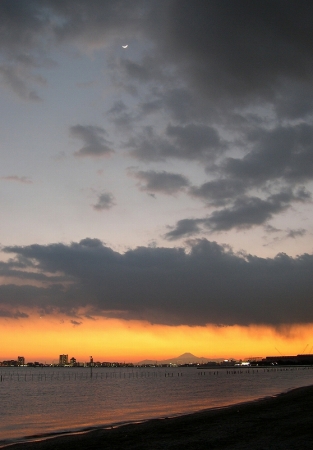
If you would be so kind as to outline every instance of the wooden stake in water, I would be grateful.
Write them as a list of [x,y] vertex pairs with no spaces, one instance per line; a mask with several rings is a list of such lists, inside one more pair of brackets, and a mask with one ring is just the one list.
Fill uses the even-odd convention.
[[93,358],[94,357],[90,356],[90,376],[92,379],[93,373],[92,372],[93,362]]

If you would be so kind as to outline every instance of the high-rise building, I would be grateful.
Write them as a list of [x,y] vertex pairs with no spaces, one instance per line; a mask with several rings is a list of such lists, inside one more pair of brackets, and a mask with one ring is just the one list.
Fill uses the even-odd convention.
[[70,360],[70,366],[75,366],[77,363],[75,356],[74,358],[73,356]]
[[18,356],[17,361],[18,364],[16,365],[20,366],[24,366],[25,364],[25,358],[22,356]]
[[68,355],[63,354],[59,356],[59,365],[61,366],[68,365]]

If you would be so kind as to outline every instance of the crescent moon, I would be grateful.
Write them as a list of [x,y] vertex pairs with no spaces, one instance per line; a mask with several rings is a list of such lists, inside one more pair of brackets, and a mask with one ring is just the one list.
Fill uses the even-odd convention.
[[128,47],[128,43],[127,45],[124,46],[123,44],[122,48],[126,49]]

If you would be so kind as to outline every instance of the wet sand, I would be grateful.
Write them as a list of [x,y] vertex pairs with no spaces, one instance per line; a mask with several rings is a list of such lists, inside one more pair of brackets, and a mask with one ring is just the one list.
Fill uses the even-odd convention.
[[164,449],[264,449],[313,449],[313,386],[295,389],[277,396],[243,404],[239,404],[215,410],[208,410],[174,418],[157,419],[138,424],[126,425],[112,429],[101,429],[93,430],[83,434],[60,436],[42,441],[17,444],[7,447],[11,450],[81,450],[88,449],[92,450],[107,449],[142,449],[149,450]]

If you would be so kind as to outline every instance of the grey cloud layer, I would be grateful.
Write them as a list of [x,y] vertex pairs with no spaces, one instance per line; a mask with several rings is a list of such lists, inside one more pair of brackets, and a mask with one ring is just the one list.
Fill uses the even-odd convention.
[[313,12],[313,6],[304,0],[298,2],[286,0],[254,2],[247,0],[239,0],[235,2],[217,1],[204,2],[200,0],[191,3],[187,0],[179,1],[172,2],[169,36],[165,38],[169,54],[184,63],[186,71],[200,91],[214,99],[227,96],[227,102],[231,99],[241,100],[277,99],[277,88],[284,89],[283,83],[287,80],[299,83],[307,81],[312,83],[312,42],[313,32],[311,20]]
[[84,142],[84,146],[74,154],[77,156],[82,157],[86,156],[99,157],[108,155],[113,152],[112,148],[110,146],[111,143],[105,138],[106,132],[103,128],[89,125],[87,126],[79,125],[69,127],[71,132],[72,136],[82,140]]
[[59,3],[52,0],[2,0],[0,4],[0,51],[6,61],[2,65],[0,59],[0,76],[4,84],[15,92],[20,97],[26,100],[39,100],[40,98],[36,91],[37,85],[41,82],[35,69],[41,66],[47,67],[56,64],[47,57],[52,44],[74,43],[89,46],[100,44],[104,45],[110,33],[116,34],[127,32],[135,33],[142,17],[144,2],[140,0],[135,0],[131,3],[124,0],[117,0],[113,2],[106,0],[91,0],[87,2],[83,0],[65,0]]
[[184,80],[192,91],[196,91],[208,99],[221,101],[225,106],[240,101],[248,102],[264,100],[274,103],[281,115],[312,110],[312,96],[303,95],[312,83],[312,68],[313,32],[312,25],[313,5],[305,0],[268,0],[252,3],[248,0],[238,0],[234,2],[214,0],[208,1],[170,0],[166,2],[137,0],[130,2],[123,0],[110,1],[106,0],[65,0],[61,3],[50,0],[15,1],[3,0],[0,7],[1,28],[0,49],[10,61],[24,60],[35,65],[30,56],[34,57],[37,64],[49,47],[50,41],[63,42],[80,42],[92,45],[105,45],[110,36],[138,36],[148,38],[156,47],[157,53],[143,62],[129,61],[127,66],[128,74],[143,81],[160,77],[159,71],[150,69],[158,58],[179,68],[179,79]]
[[[157,0],[89,0],[66,0],[59,2],[52,0],[3,0],[0,4],[0,75],[4,84],[22,98],[32,100],[41,98],[35,90],[46,82],[35,70],[54,64],[49,59],[49,48],[71,44],[85,48],[107,48],[125,37],[134,41],[136,55],[111,56],[107,68],[121,97],[106,107],[105,119],[114,123],[122,133],[122,142],[127,154],[143,164],[166,164],[167,160],[198,164],[208,176],[206,183],[190,187],[182,174],[161,175],[161,170],[138,170],[139,189],[154,192],[174,193],[182,188],[190,196],[204,201],[210,210],[204,217],[182,217],[166,235],[169,240],[203,233],[262,225],[300,200],[300,195],[294,194],[283,200],[277,197],[282,192],[305,192],[313,178],[313,20],[313,4],[305,0],[265,0],[261,2],[210,0],[169,0],[164,2]],[[113,145],[103,126],[75,125],[70,130],[73,137],[82,140],[83,146],[74,154],[79,157],[105,156],[113,152]],[[111,203],[100,197],[95,209],[103,209]],[[301,201],[311,201],[308,192]],[[161,187],[161,176],[166,183]]]
[[[297,202],[305,202],[311,199],[310,193],[304,190],[300,190],[295,193],[290,190],[286,190],[272,195],[265,199],[261,199],[257,197],[242,196],[237,198],[231,206],[218,210],[213,211],[211,215],[207,218],[185,219],[179,221],[174,228],[164,236],[169,240],[174,240],[183,237],[199,234],[204,228],[211,232],[218,231],[226,231],[233,228],[242,229],[248,229],[254,226],[264,224],[275,215],[286,210],[291,207],[292,203]],[[300,232],[293,237],[301,235]]]
[[52,244],[47,246],[35,245],[24,247],[6,247],[3,251],[22,258],[25,264],[43,274],[63,273],[70,283],[63,286],[59,283],[51,284],[45,288],[24,285],[1,285],[0,290],[1,308],[5,311],[12,309],[22,311],[23,307],[37,308],[43,313],[62,312],[73,316],[76,321],[82,321],[76,316],[78,308],[85,307],[93,314],[130,319],[142,319],[157,323],[172,325],[182,324],[193,325],[218,324],[233,325],[264,324],[275,325],[293,323],[307,323],[313,321],[313,281],[311,276],[313,267],[313,255],[306,254],[293,258],[281,253],[274,258],[263,259],[255,256],[232,253],[231,249],[203,239],[190,242],[190,253],[181,248],[161,248],[139,247],[124,254],[117,253],[96,239],[85,239],[72,245]]
[[129,173],[140,181],[139,185],[139,189],[143,191],[152,192],[160,192],[166,194],[174,194],[180,191],[189,186],[189,182],[187,178],[179,174],[171,173],[163,171],[162,172],[152,171],[130,171]]
[[104,193],[99,194],[97,203],[94,205],[93,206],[94,209],[98,211],[101,211],[111,209],[115,204],[114,197],[112,193],[108,192],[104,192]]
[[304,123],[299,125],[279,126],[272,130],[257,130],[248,137],[253,146],[252,150],[241,159],[230,158],[226,159],[222,170],[231,177],[237,179],[244,179],[256,185],[261,184],[270,180],[281,180],[293,182],[302,182],[313,178],[313,128],[311,124]]
[[225,149],[226,144],[222,142],[216,130],[212,127],[204,125],[189,124],[185,126],[176,126],[168,125],[165,132],[165,137],[161,137],[156,134],[151,126],[143,128],[142,133],[135,138],[130,139],[127,145],[131,150],[131,154],[135,157],[144,161],[161,161],[170,158],[174,158],[186,160],[192,160],[208,162],[216,157],[217,153]]

